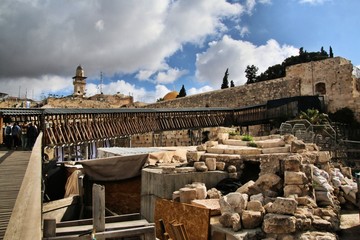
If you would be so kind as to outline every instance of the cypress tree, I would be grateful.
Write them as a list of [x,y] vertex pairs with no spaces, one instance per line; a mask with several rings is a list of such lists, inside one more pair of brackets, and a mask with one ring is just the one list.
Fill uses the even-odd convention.
[[224,75],[223,80],[221,87],[221,89],[229,88],[229,84],[228,77],[229,73],[228,72],[228,68],[227,68]]

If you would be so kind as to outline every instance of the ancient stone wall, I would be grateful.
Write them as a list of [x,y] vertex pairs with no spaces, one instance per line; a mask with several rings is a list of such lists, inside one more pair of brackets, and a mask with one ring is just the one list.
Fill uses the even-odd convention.
[[175,99],[147,105],[147,108],[180,108],[203,107],[239,107],[248,106],[266,103],[267,100],[298,96],[300,95],[300,80],[295,78],[290,80],[284,79],[279,79],[252,84],[208,92],[189,96],[187,97]]
[[176,108],[199,107],[238,107],[249,106],[266,103],[269,100],[295,96],[317,95],[324,96],[326,106],[328,112],[334,112],[342,108],[347,107],[353,110],[357,119],[360,120],[360,106],[358,103],[360,96],[360,79],[353,75],[354,67],[350,61],[340,57],[336,57],[318,61],[294,65],[287,68],[285,77],[283,78],[225,89],[209,92],[161,102],[147,105],[148,108]]

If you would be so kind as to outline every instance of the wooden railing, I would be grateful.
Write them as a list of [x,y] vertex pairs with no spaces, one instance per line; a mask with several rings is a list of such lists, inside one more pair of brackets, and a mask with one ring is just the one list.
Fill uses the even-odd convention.
[[[41,147],[42,133],[40,133],[33,148],[27,168],[20,190],[18,194],[12,214],[3,240],[26,239],[41,239],[42,237],[41,223],[42,205],[41,183],[42,179],[41,173],[42,173]],[[8,182],[12,182],[10,178]]]

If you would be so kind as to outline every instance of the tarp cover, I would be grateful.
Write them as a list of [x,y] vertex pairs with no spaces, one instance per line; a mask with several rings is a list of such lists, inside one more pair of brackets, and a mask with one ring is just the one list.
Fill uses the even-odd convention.
[[140,175],[142,167],[144,166],[148,159],[148,154],[137,154],[139,155],[123,156],[119,156],[89,160],[85,160],[81,161],[86,175],[88,175],[91,179],[99,181],[113,181],[127,179]]

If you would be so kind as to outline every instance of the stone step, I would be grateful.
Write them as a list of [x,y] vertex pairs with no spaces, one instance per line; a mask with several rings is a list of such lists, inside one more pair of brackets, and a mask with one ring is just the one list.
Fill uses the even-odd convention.
[[290,146],[285,146],[283,147],[278,147],[270,148],[266,148],[262,149],[262,154],[266,154],[279,153],[289,153],[290,151]]
[[248,155],[255,155],[260,154],[262,153],[262,149],[253,147],[249,147],[241,146],[237,147],[224,145],[218,145],[218,146],[206,149],[208,153],[221,154],[229,154]]
[[228,140],[223,140],[223,144],[227,145],[236,146],[247,146],[248,142],[249,143],[248,141],[244,141],[235,139],[226,139]]
[[258,147],[263,148],[268,148],[283,147],[285,146],[285,142],[281,139],[269,139],[267,140],[255,141],[255,143],[256,143]]

